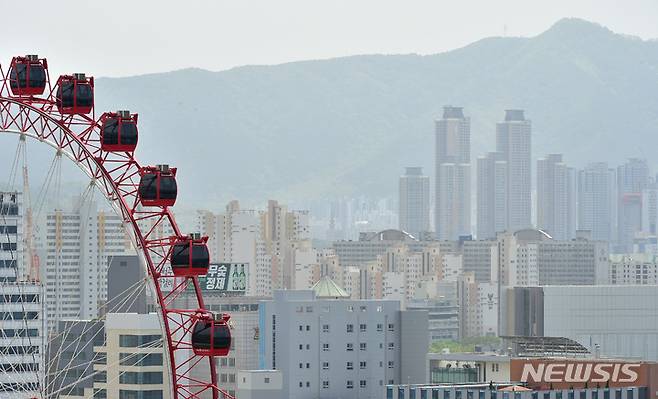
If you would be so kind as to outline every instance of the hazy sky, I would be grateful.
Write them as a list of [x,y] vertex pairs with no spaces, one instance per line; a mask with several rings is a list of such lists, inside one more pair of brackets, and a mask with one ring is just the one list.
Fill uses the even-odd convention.
[[98,76],[121,76],[173,70],[193,66],[213,70],[220,70],[246,64],[272,64],[290,61],[369,53],[435,53],[459,47],[484,37],[504,35],[505,28],[508,36],[533,36],[545,30],[562,17],[579,17],[600,23],[617,32],[648,38],[658,38],[658,0],[480,0],[389,1],[385,0],[229,0],[201,1],[103,0],[47,1],[3,1],[2,11],[5,15],[0,24],[0,61],[4,66],[14,54],[37,53],[48,57],[52,73],[84,71]]

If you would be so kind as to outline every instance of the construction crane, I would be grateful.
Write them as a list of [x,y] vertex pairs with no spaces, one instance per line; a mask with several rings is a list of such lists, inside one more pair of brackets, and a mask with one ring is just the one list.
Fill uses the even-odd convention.
[[23,133],[20,137],[19,151],[21,151],[22,163],[23,191],[23,201],[25,212],[25,224],[23,237],[24,253],[24,260],[27,265],[27,280],[32,281],[40,281],[40,261],[37,253],[34,247],[33,216],[30,194],[29,175],[26,146],[26,137]]

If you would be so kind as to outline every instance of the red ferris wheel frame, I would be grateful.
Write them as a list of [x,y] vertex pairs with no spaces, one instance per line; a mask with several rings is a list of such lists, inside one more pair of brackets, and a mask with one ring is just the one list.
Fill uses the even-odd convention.
[[[233,397],[218,386],[214,357],[197,355],[193,352],[191,332],[196,321],[208,317],[209,312],[205,308],[201,290],[197,277],[175,277],[168,263],[172,247],[178,237],[182,236],[173,214],[168,207],[142,207],[139,201],[138,192],[140,166],[132,152],[106,152],[101,150],[100,131],[100,118],[96,121],[94,111],[89,115],[63,115],[58,112],[55,103],[55,94],[48,77],[47,94],[42,97],[26,96],[14,96],[9,88],[7,72],[0,67],[0,133],[7,132],[28,136],[52,146],[76,163],[106,197],[121,217],[147,271],[151,290],[157,300],[163,333],[163,341],[167,344],[171,383],[172,399],[200,398],[211,393],[213,399]],[[194,289],[197,309],[182,309],[174,307],[174,301],[189,288]],[[205,359],[209,362],[209,377],[202,379],[191,377],[190,372]],[[172,235],[165,235],[171,229]]]

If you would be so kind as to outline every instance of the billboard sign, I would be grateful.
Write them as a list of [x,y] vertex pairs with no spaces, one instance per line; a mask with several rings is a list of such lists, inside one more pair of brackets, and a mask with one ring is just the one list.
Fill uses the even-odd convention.
[[556,389],[581,388],[586,385],[591,388],[598,386],[605,387],[648,386],[648,363],[630,362],[602,359],[598,360],[534,359],[511,359],[510,364],[510,376],[512,381],[518,381],[527,383],[528,387],[535,389],[549,389],[551,386]]
[[247,287],[249,270],[247,263],[219,263],[210,265],[207,274],[199,278],[199,282],[203,291],[220,292],[244,293]]

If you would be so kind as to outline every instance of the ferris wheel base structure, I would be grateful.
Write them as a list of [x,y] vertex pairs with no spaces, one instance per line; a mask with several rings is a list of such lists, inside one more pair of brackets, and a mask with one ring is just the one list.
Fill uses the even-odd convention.
[[[61,75],[52,87],[46,59],[30,55],[22,57],[14,57],[6,71],[0,64],[0,133],[12,133],[31,138],[49,145],[74,162],[103,194],[121,218],[148,276],[148,285],[157,304],[170,377],[171,399],[211,397],[215,399],[233,397],[218,386],[214,356],[227,356],[231,343],[228,314],[216,315],[205,309],[198,276],[206,274],[210,261],[205,237],[181,234],[170,207],[175,204],[178,191],[175,169],[167,165],[141,166],[134,156],[140,132],[137,127],[138,115],[125,111],[107,112],[96,118],[94,106],[94,78],[80,73]],[[195,309],[182,309],[174,307],[177,298],[189,290],[194,291]],[[200,378],[190,372],[202,362],[207,362],[208,375]],[[51,396],[42,391],[39,396],[44,399]],[[164,235],[164,231],[172,231],[173,235]]]

